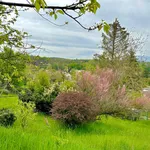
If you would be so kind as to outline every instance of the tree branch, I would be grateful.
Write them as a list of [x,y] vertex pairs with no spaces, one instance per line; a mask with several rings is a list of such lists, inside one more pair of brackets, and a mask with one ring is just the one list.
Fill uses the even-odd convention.
[[[82,26],[82,22],[81,24],[79,20],[78,22],[78,18],[79,18],[85,13],[81,13],[80,15],[80,10],[85,7],[87,3],[90,0],[78,0],[77,2],[70,5],[62,6],[45,6],[43,9],[51,9],[56,12],[58,12],[55,10],[62,10],[64,13],[66,15],[72,19],[77,23],[84,29],[89,31],[97,29],[99,25],[97,23],[95,26],[87,27],[83,25]],[[0,5],[15,6],[24,7],[33,8],[34,10],[35,6],[34,5],[30,3],[26,4],[24,3],[20,3],[6,2],[0,1]],[[36,11],[40,16],[49,22],[55,25],[60,26],[64,26],[64,25],[68,23],[66,22],[65,24],[59,25],[56,24],[52,22],[48,19],[46,18],[41,14],[37,11]],[[67,11],[73,11],[77,13],[78,15],[76,17],[71,15],[70,13],[67,13]],[[42,6],[40,7],[42,8]],[[57,15],[56,16],[57,18]]]
[[[77,23],[84,29],[89,31],[97,29],[97,26],[92,26],[92,27],[86,27],[80,23],[77,19],[78,17],[74,17],[67,13],[65,10],[63,10],[64,14],[66,14],[69,17],[74,20]],[[79,17],[80,17],[80,16]]]
[[[73,5],[63,6],[45,6],[45,9],[60,9],[73,10],[77,10],[83,8],[81,7],[76,6],[79,4],[77,2],[77,5]],[[34,8],[36,7],[32,4],[19,3],[7,2],[0,1],[1,6],[2,5],[13,6],[26,7],[30,8]]]

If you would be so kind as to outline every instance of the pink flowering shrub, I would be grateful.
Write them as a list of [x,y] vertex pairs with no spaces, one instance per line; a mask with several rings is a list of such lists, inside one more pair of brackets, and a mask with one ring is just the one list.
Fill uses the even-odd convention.
[[91,97],[91,98],[99,107],[99,114],[106,114],[113,115],[121,112],[124,111],[130,107],[130,104],[126,93],[126,89],[125,86],[121,87],[118,87],[117,82],[117,73],[110,69],[104,70],[100,70],[98,69],[95,74],[93,74],[89,72],[86,71],[79,75],[77,80],[78,90],[84,92]]
[[112,70],[108,70],[104,71],[99,71],[95,73],[97,74],[92,74],[92,73],[87,71],[83,72],[82,73],[78,75],[77,83],[79,90],[84,91],[82,92],[88,93],[86,94],[96,97],[94,96],[99,96],[99,98],[105,95],[108,91],[111,85],[114,78],[114,74]]
[[138,109],[146,111],[150,111],[150,98],[146,96],[142,96],[144,97],[137,98],[133,103],[133,106]]

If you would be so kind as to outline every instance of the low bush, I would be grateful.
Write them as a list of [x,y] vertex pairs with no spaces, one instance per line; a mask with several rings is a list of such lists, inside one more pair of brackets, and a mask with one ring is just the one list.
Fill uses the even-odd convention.
[[2,108],[4,109],[0,109],[0,125],[5,126],[12,126],[16,119],[16,116],[13,114],[15,113],[13,113],[8,109]]
[[35,104],[36,110],[40,112],[47,113],[45,114],[50,114],[51,107],[52,103],[52,99],[51,99],[49,94],[45,95],[42,94],[44,93],[39,94],[41,93],[36,93],[35,95],[34,93]]
[[141,111],[137,109],[133,108],[132,109],[130,108],[128,109],[126,109],[123,113],[123,111],[112,115],[115,117],[119,117],[119,118],[133,121],[136,121],[140,119]]
[[23,129],[28,125],[29,121],[29,120],[33,120],[35,115],[37,114],[34,112],[35,107],[34,103],[30,102],[27,103],[27,102],[18,101],[17,110],[16,108],[15,114],[17,117],[17,121],[18,119],[19,123]]
[[19,99],[23,102],[33,102],[35,103],[35,107],[37,111],[42,112],[48,114],[50,114],[51,106],[52,108],[52,103],[59,93],[60,92],[59,87],[59,85],[57,84],[53,84],[50,88],[46,88],[42,91],[36,92],[38,91],[27,89],[26,89],[19,93]]
[[144,111],[150,111],[150,98],[146,96],[141,96],[143,97],[140,97],[133,101],[133,106],[137,109]]
[[22,90],[21,92],[19,92],[18,96],[21,101],[24,102],[28,102],[35,101],[34,96],[34,92],[32,90],[28,89],[26,89]]
[[0,93],[5,94],[3,95],[7,95],[11,92],[10,91],[6,89],[2,89],[1,91],[0,89]]
[[63,122],[69,126],[70,127],[75,127],[75,126],[86,122],[95,120],[98,113],[98,111],[97,107],[91,100],[87,95],[82,92],[73,92],[69,91],[71,92],[65,92],[60,94],[55,100],[52,105],[52,117],[57,120],[59,120]]

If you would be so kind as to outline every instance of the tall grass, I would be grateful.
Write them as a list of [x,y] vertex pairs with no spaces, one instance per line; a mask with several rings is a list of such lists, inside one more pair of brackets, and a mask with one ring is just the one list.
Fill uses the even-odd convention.
[[[107,119],[103,116],[102,120],[87,124],[81,126],[73,130],[69,129],[62,124],[53,120],[49,116],[45,116],[42,114],[38,114],[34,121],[30,121],[28,125],[24,130],[19,126],[19,122],[16,121],[13,127],[6,128],[4,127],[0,127],[0,150],[150,150],[150,121],[139,121],[135,122],[124,120],[122,120],[110,117]],[[2,104],[5,100],[12,102],[12,98],[0,98],[0,107]],[[16,103],[16,98],[15,96],[14,103]]]

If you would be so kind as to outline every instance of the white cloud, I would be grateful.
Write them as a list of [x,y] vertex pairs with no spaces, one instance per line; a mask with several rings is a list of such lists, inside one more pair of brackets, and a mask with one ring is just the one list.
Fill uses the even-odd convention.
[[[33,11],[29,11],[27,12],[23,12],[18,19],[17,24],[16,22],[15,27],[19,29],[23,29],[29,32],[29,34],[33,35],[30,41],[38,45],[43,41],[43,46],[46,50],[50,50],[49,56],[54,56],[72,58],[92,58],[92,54],[97,53],[100,51],[96,46],[100,43],[101,37],[101,32],[88,32],[83,29],[73,21],[68,18],[64,16],[59,16],[59,19],[55,23],[61,24],[65,22],[65,21],[69,21],[69,25],[62,27],[58,27],[51,24],[44,20],[38,15]],[[109,23],[113,21],[117,16],[122,26],[126,27],[129,31],[133,31],[137,33],[145,35],[150,34],[150,0],[114,0],[116,1],[110,0],[98,0],[101,4],[101,8],[95,16],[89,13],[80,20],[84,25],[88,26],[92,25],[96,22],[100,22],[102,18]],[[77,0],[46,0],[47,3],[51,5],[62,5],[69,4]],[[150,56],[150,39],[148,39],[143,49],[145,55]],[[26,3],[26,0],[16,0],[13,2],[22,2]],[[46,52],[41,51],[41,55],[48,56]],[[10,0],[2,0],[5,1],[12,1]],[[50,20],[54,21],[51,17]]]

